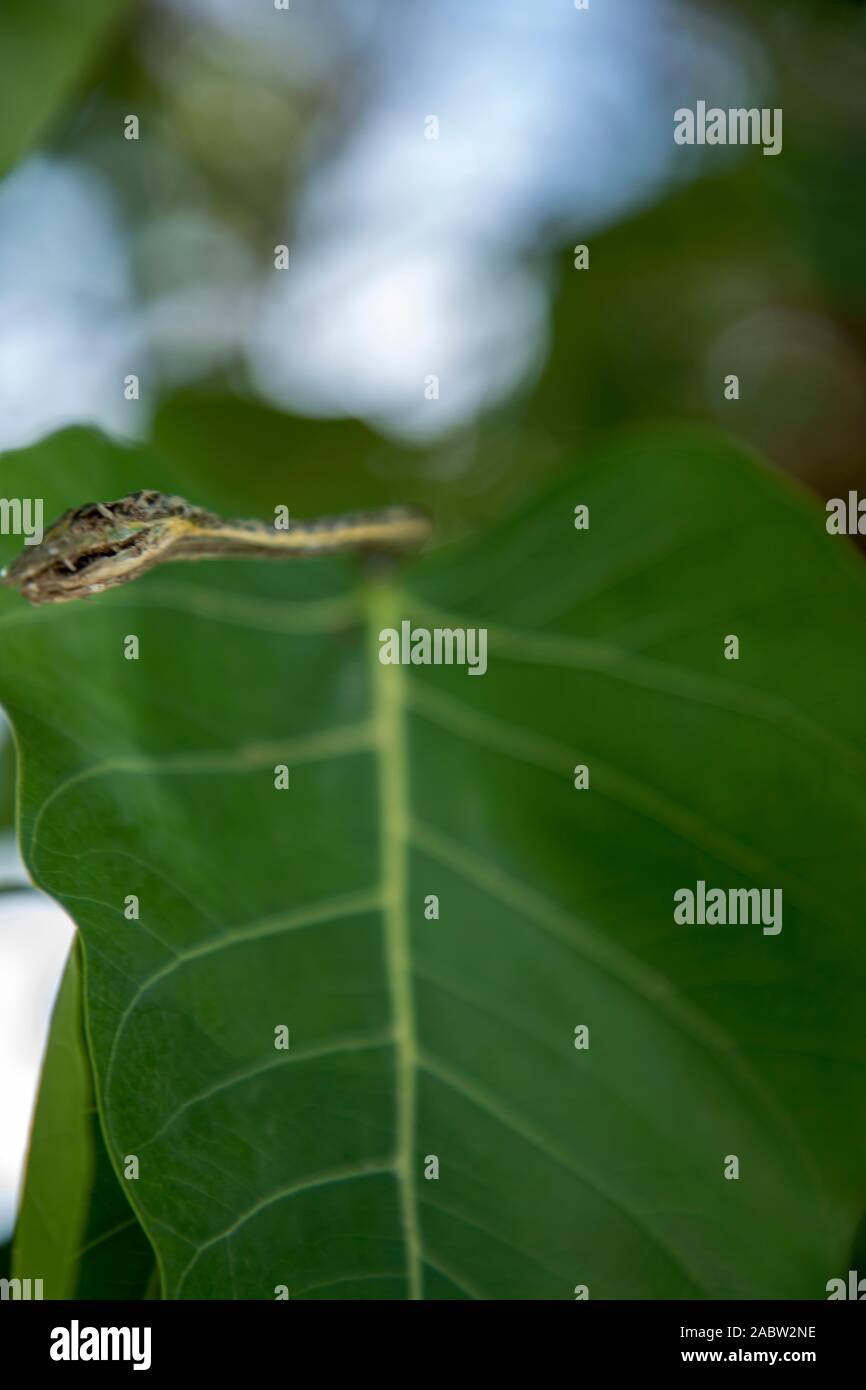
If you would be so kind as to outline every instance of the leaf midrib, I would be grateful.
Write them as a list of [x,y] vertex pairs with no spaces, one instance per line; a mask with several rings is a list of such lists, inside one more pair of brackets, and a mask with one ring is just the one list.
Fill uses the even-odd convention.
[[407,713],[406,679],[401,665],[383,665],[379,660],[378,632],[387,627],[399,627],[399,593],[385,585],[371,588],[368,601],[369,641],[374,738],[376,754],[385,955],[393,1022],[396,1087],[396,1143],[395,1164],[399,1185],[401,1218],[406,1249],[407,1276],[410,1300],[422,1298],[421,1250],[416,1189],[414,1146],[418,1057],[412,990],[407,897],[408,828],[410,823],[406,721]]

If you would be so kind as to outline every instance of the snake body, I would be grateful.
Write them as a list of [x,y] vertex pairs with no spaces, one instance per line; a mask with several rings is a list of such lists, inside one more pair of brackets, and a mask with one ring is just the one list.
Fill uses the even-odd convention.
[[39,545],[25,548],[4,572],[3,583],[15,587],[33,604],[55,603],[91,596],[125,583],[166,561],[245,556],[288,559],[350,550],[371,553],[398,554],[420,547],[431,533],[430,521],[422,512],[403,507],[291,523],[288,530],[261,521],[224,519],[179,497],[143,489],[110,503],[88,503],[66,512],[46,530]]

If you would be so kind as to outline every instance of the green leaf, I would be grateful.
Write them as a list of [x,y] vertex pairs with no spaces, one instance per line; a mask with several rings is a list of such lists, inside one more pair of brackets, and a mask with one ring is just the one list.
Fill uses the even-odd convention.
[[0,829],[5,830],[14,824],[15,781],[14,748],[5,721],[0,721]]
[[93,1106],[89,1069],[80,1034],[80,986],[76,952],[73,947],[56,1000],[39,1093],[26,1185],[16,1230],[13,1255],[16,1277],[43,1280],[45,1297],[56,1299],[71,1297],[74,1289],[78,1252],[83,1241],[89,1192],[93,1175],[93,1158],[88,1111]]
[[81,1028],[81,985],[77,948],[72,947],[55,1004],[32,1134],[26,1179],[15,1236],[13,1256],[15,1277],[42,1280],[45,1299],[113,1299],[142,1297],[154,1267],[153,1253],[115,1177],[99,1133],[90,1069]]
[[28,0],[5,0],[0,13],[0,175],[6,173],[44,135],[50,123],[74,93],[95,51],[126,6],[127,0],[53,0],[49,5]]
[[73,1297],[80,1300],[134,1300],[160,1297],[160,1281],[153,1249],[147,1239],[116,1175],[104,1144],[96,1112],[92,1107],[90,1115],[94,1162],[94,1170],[83,1242],[77,1254],[78,1268]]
[[[167,1298],[271,1298],[280,1284],[295,1298],[571,1298],[580,1284],[595,1298],[823,1298],[827,1280],[844,1272],[861,1215],[865,1163],[862,906],[866,886],[862,638],[866,596],[860,562],[845,540],[827,536],[819,509],[730,444],[702,432],[638,435],[575,467],[566,485],[472,542],[445,549],[381,585],[360,586],[351,564],[270,565],[244,561],[166,568],[92,602],[31,611],[13,594],[0,595],[0,691],[20,742],[22,843],[32,875],[77,917],[86,960],[87,1028],[102,1115],[115,1172],[134,1154],[141,1174],[123,1186],[155,1248]],[[45,496],[47,512],[148,484],[209,501],[207,479],[73,431],[3,461],[6,493]],[[488,627],[490,669],[380,666],[377,634],[404,621]],[[676,925],[673,894],[702,880],[713,887],[783,889],[783,928]],[[574,530],[576,504],[590,506],[590,530]],[[290,790],[275,790],[274,767],[290,766]],[[723,659],[724,638],[739,636],[740,660]],[[590,767],[590,789],[574,789],[574,767]],[[140,659],[124,660],[124,638],[139,636]],[[128,894],[140,898],[140,920],[123,916]],[[739,1156],[740,1179],[724,1180],[727,1156]],[[273,1047],[278,1026],[290,1028],[290,1050]],[[589,1027],[589,1049],[574,1048],[577,1026]],[[242,468],[233,511],[246,512]],[[424,916],[428,896],[439,896],[439,919]]]

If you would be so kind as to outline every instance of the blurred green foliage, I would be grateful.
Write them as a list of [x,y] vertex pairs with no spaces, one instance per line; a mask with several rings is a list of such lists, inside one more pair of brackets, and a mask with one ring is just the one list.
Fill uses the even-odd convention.
[[51,0],[50,5],[31,0],[5,0],[0,11],[0,175],[6,172],[46,135],[60,114],[68,117],[69,104],[90,81],[100,80],[93,63],[106,39],[129,6],[129,0]]
[[[742,64],[765,71],[766,100],[785,109],[785,145],[781,159],[761,159],[757,151],[719,160],[719,151],[683,152],[687,180],[661,191],[650,205],[607,227],[541,232],[531,260],[551,291],[551,332],[537,382],[529,379],[500,406],[428,447],[401,446],[357,421],[309,421],[257,403],[241,363],[231,359],[176,392],[169,381],[162,387],[152,430],[157,445],[180,459],[207,448],[215,474],[254,462],[264,501],[275,482],[290,486],[296,511],[331,510],[400,495],[421,497],[457,526],[482,519],[556,472],[572,448],[625,421],[672,418],[720,424],[826,495],[863,480],[866,427],[866,280],[862,252],[866,191],[860,173],[865,137],[863,7],[841,1],[701,4],[696,1],[681,12],[698,34],[706,16],[737,22]],[[165,290],[189,287],[203,278],[231,284],[266,266],[274,239],[291,238],[294,205],[312,166],[351,141],[371,92],[364,75],[365,45],[323,73],[300,46],[271,61],[242,37],[180,21],[155,4],[111,1],[45,7],[17,0],[4,8],[5,76],[7,166],[48,129],[53,137],[44,147],[87,163],[107,176],[121,212],[137,294],[151,309]],[[119,133],[127,110],[139,113],[143,135],[132,159]],[[741,373],[741,401],[724,403],[719,384],[722,367]],[[571,245],[588,240],[592,259],[588,274],[572,269]],[[181,251],[177,219],[194,219],[200,239]]]

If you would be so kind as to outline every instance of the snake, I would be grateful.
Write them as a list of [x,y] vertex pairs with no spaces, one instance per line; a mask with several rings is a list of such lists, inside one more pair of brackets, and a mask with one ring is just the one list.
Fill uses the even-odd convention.
[[397,506],[378,511],[353,513],[305,521],[292,520],[285,530],[265,521],[225,519],[178,496],[144,488],[110,503],[90,502],[68,510],[46,529],[38,546],[25,546],[0,577],[0,582],[19,591],[31,604],[38,605],[84,599],[131,581],[163,562],[239,556],[290,559],[348,551],[377,556],[397,557],[423,546],[432,530],[429,516],[414,507]]

